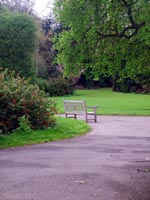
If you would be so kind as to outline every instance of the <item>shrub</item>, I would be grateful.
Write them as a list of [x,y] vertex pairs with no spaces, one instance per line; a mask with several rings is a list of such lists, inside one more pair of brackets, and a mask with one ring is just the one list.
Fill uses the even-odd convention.
[[32,133],[31,125],[27,116],[23,115],[25,116],[20,117],[19,120],[19,126],[16,130],[15,128],[15,133],[29,133],[27,134]]
[[144,85],[143,85],[142,89],[143,87],[143,93],[148,94],[150,93],[150,84],[146,84]]
[[72,82],[65,79],[61,78],[63,77],[59,77],[57,78],[50,78],[48,82],[48,87],[46,92],[48,92],[50,96],[61,96],[69,94],[73,94],[74,88],[72,83],[70,83]]
[[35,78],[37,79],[33,79],[32,78],[31,83],[37,84],[41,90],[47,91],[48,89],[48,81],[44,79],[40,78]]
[[11,131],[19,127],[19,120],[22,116],[26,116],[31,124],[31,128],[34,129],[38,129],[45,128],[51,126],[55,123],[53,116],[56,112],[56,105],[54,101],[48,99],[45,94],[44,91],[40,90],[38,86],[37,85],[29,84],[29,81],[22,78],[19,75],[15,76],[14,72],[11,72],[6,69],[5,71],[1,71],[0,74],[0,83],[1,81],[0,88],[0,129],[3,133]]
[[119,91],[127,93],[129,92],[136,93],[137,89],[141,88],[140,87],[140,85],[133,80],[129,78],[123,78],[118,80],[117,85],[118,91]]

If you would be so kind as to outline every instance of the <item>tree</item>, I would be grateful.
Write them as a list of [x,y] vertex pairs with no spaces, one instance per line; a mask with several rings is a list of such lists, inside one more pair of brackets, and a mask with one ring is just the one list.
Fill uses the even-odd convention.
[[[56,0],[55,7],[55,14],[57,18],[67,29],[62,32],[57,40],[55,47],[58,49],[58,56],[57,58],[58,62],[64,65],[66,75],[75,74],[84,69],[91,67],[93,74],[105,74],[113,77],[114,85],[115,90],[115,86],[116,80],[129,77],[135,80],[139,75],[150,74],[149,54],[150,54],[150,11],[150,1],[140,0],[75,0]],[[146,82],[150,82],[148,78]]]
[[[61,69],[58,69],[57,63],[54,62],[57,53],[53,47],[53,43],[52,39],[54,36],[54,34],[58,34],[59,29],[60,31],[60,26],[55,23],[55,19],[51,16],[47,16],[42,22],[40,25],[39,43],[38,56],[38,77],[40,77],[48,80],[50,78],[55,77],[55,78],[61,75],[62,74],[60,70]],[[42,27],[42,32],[41,29],[41,25]]]
[[31,17],[25,14],[13,13],[5,10],[5,11],[0,13],[0,62],[0,66],[4,68],[8,68],[15,71],[20,73],[20,75],[28,77],[33,75],[34,71],[33,64],[33,55],[35,47],[36,35],[36,30],[35,26],[34,21]]
[[14,12],[18,11],[16,12],[20,12],[28,14],[32,14],[33,12],[34,0],[0,0],[1,5],[2,4],[10,10],[10,11]]

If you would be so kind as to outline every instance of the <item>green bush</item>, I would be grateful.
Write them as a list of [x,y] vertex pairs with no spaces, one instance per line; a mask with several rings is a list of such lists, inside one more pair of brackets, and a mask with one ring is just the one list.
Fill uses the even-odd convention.
[[6,69],[5,71],[0,71],[0,83],[1,81],[0,88],[0,129],[3,133],[11,131],[19,127],[19,121],[22,116],[26,116],[30,123],[32,129],[38,129],[45,128],[51,126],[55,123],[53,116],[56,112],[56,105],[54,101],[48,99],[45,94],[44,91],[40,90],[38,86],[37,85],[29,84],[29,81],[24,79],[19,76],[15,76],[14,72],[11,72]]
[[61,78],[63,77],[60,77],[56,78],[50,78],[48,82],[48,87],[46,92],[48,92],[50,96],[61,96],[69,94],[73,94],[74,89],[73,84],[69,81],[65,79]]
[[22,13],[12,12],[11,12],[6,9],[2,12],[0,12],[0,64],[4,69],[9,68],[9,70],[14,70],[18,73],[19,72],[22,77],[33,77],[35,76],[34,59],[34,54],[36,46],[36,25],[34,19],[30,16]]
[[25,133],[29,134],[30,133],[31,135],[32,132],[31,125],[29,121],[27,116],[23,115],[25,116],[20,117],[19,120],[19,126],[16,130],[15,128],[15,133]]
[[125,92],[126,93],[130,92],[135,93],[137,90],[138,89],[140,88],[140,85],[133,80],[129,78],[125,78],[123,79],[119,79],[119,82],[118,80],[117,85],[118,91]]
[[37,84],[41,90],[47,91],[48,89],[48,81],[44,79],[40,78],[35,78],[37,79],[33,79],[32,78],[31,83]]

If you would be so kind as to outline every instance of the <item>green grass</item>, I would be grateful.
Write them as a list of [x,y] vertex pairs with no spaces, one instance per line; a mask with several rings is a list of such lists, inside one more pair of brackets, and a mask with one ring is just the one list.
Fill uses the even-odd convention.
[[58,107],[59,114],[64,112],[63,99],[72,99],[76,100],[83,99],[85,100],[88,106],[96,105],[98,108],[97,113],[101,115],[137,115],[150,116],[150,95],[138,94],[128,93],[112,92],[111,89],[100,89],[96,90],[76,90],[74,95],[70,95],[61,97],[54,97],[52,98],[56,100]]
[[25,133],[13,133],[9,135],[0,135],[0,149],[4,148],[21,146],[35,144],[39,143],[43,143],[52,141],[61,140],[69,138],[71,138],[82,135],[91,130],[91,128],[83,121],[59,117],[57,117],[57,124],[54,128],[50,128],[43,130],[36,130],[29,134]]

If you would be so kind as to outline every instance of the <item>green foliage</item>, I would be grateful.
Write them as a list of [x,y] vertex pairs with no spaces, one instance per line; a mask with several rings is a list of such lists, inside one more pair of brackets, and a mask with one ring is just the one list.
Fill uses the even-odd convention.
[[19,126],[16,130],[15,128],[15,133],[18,133],[16,132],[21,133],[29,133],[27,134],[32,133],[31,125],[27,116],[25,115],[21,117],[20,117],[18,121],[19,121],[18,125],[19,123]]
[[19,72],[21,76],[31,77],[34,73],[35,74],[33,67],[33,59],[32,59],[35,47],[36,31],[35,24],[33,18],[25,14],[17,13],[12,13],[6,10],[4,11],[6,12],[0,12],[0,62],[0,66],[4,68],[9,68],[10,70],[14,70],[18,73]]
[[31,125],[31,128],[34,129],[46,128],[53,125],[55,121],[52,116],[56,113],[56,106],[54,101],[50,100],[47,99],[45,94],[44,91],[40,90],[38,86],[36,85],[29,84],[29,81],[26,80],[17,75],[15,78],[14,72],[11,72],[7,70],[0,72],[0,80],[1,84],[0,85],[0,129],[4,132],[12,131],[18,127],[19,127],[19,121],[20,117],[25,116],[27,117]]
[[130,78],[124,78],[123,80],[123,78],[117,81],[117,87],[116,85],[117,89],[115,90],[119,91],[124,92],[134,92],[134,93],[138,90],[143,88],[133,80]]
[[1,13],[6,11],[5,7],[1,4],[3,3],[0,3],[0,11]]
[[[47,79],[54,73],[57,71],[55,67],[55,70],[52,69],[54,69],[53,62],[55,54],[55,52],[52,48],[52,43],[51,38],[53,37],[53,33],[51,29],[47,34],[48,35],[43,34],[45,33],[43,32],[40,33],[39,42],[38,60],[38,77],[42,78]],[[52,70],[52,73],[51,72]]]
[[74,88],[73,83],[69,80],[65,79],[61,76],[60,76],[56,78],[49,78],[49,80],[48,81],[44,79],[38,78],[37,78],[31,81],[37,84],[41,90],[43,90],[48,94],[51,96],[62,96],[68,94],[73,94]]
[[34,0],[18,0],[20,1],[16,0],[0,0],[0,3],[8,9],[13,12],[18,12],[30,14],[34,14],[33,13]]
[[41,90],[47,91],[48,89],[48,81],[44,79],[40,78],[36,78],[36,79],[31,80],[31,83],[34,83],[38,85]]
[[[117,75],[120,78],[129,78],[136,80],[138,76],[148,74],[148,77],[150,76],[150,66],[149,62],[150,48],[150,5],[149,1],[141,0],[142,1],[108,0],[92,0],[94,1],[86,0],[68,0],[70,1],[62,0],[55,0],[55,14],[57,18],[64,26],[64,31],[56,39],[55,47],[58,51],[57,61],[65,66],[65,75],[76,74],[86,69],[90,66],[93,74],[104,74],[113,77]],[[144,80],[149,83],[149,78]]]
[[73,94],[74,88],[72,83],[70,82],[72,81],[69,81],[65,79],[64,80],[61,76],[57,78],[50,78],[48,82],[48,87],[46,92],[48,92],[50,96],[62,96],[68,94]]
[[[53,43],[52,39],[54,36],[54,34],[57,34],[56,30],[58,26],[57,26],[52,17],[46,17],[41,23],[41,20],[39,26],[38,24],[39,37],[38,39],[39,43],[38,47],[37,66],[37,76],[44,79],[48,80],[51,77],[55,77],[55,78],[62,74],[62,71],[60,70],[60,66],[57,65],[57,63],[55,63],[55,59],[57,52],[58,51],[55,51],[53,47]],[[42,32],[41,29],[41,25],[42,27]]]

